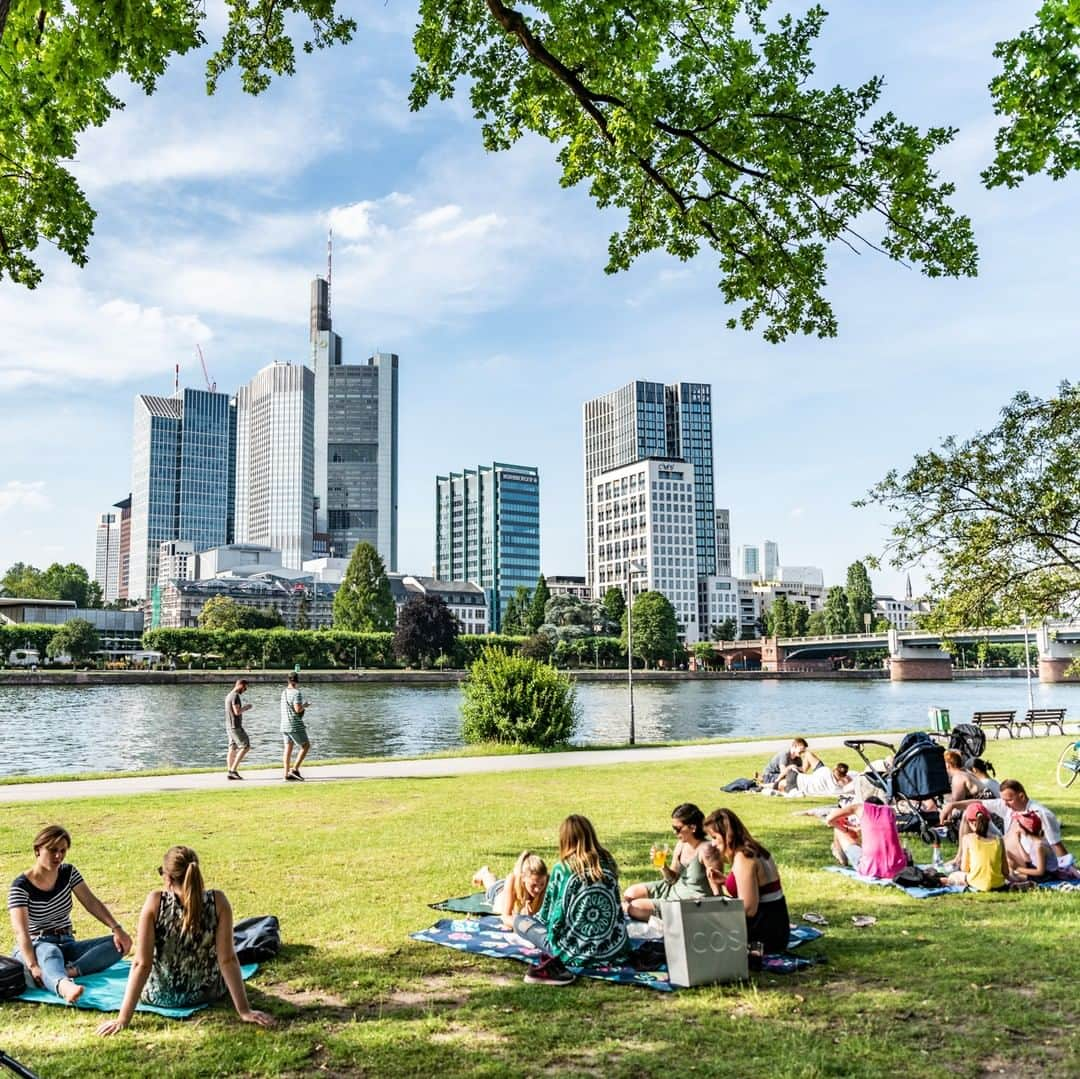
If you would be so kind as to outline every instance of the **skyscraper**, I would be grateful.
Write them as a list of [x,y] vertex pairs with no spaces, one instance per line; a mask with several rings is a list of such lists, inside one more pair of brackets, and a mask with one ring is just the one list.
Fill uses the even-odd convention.
[[446,581],[468,580],[483,588],[487,596],[490,629],[499,630],[506,603],[519,586],[534,589],[540,574],[539,477],[536,467],[498,463],[436,477],[435,577]]
[[132,463],[131,532],[128,589],[129,598],[148,598],[157,582],[157,568],[160,543],[172,539],[190,540],[198,552],[233,540],[228,530],[230,515],[229,494],[234,482],[229,475],[235,464],[233,405],[225,393],[187,389],[171,398],[140,394],[135,400]]
[[593,480],[599,473],[651,457],[682,459],[693,465],[695,492],[695,549],[698,575],[715,574],[716,569],[711,392],[709,384],[689,383],[664,384],[639,380],[584,403],[584,441],[587,579],[595,595],[598,591],[594,547]]
[[113,505],[119,512],[118,516],[120,524],[118,566],[118,598],[127,599],[129,595],[128,586],[129,578],[131,543],[131,498],[130,494]]
[[763,567],[764,581],[775,581],[779,579],[778,573],[780,560],[779,559],[778,545],[775,541],[765,540],[762,545],[763,555]]
[[121,525],[119,512],[107,512],[99,515],[96,532],[95,570],[93,579],[101,588],[103,602],[112,604],[119,596],[120,540]]
[[731,549],[730,540],[730,509],[717,508],[715,512],[716,550],[716,576],[729,577],[732,573]]
[[759,547],[751,545],[746,545],[739,548],[738,571],[738,577],[745,579],[757,579],[761,573],[761,561]]
[[312,551],[314,480],[314,373],[304,366],[275,363],[263,368],[249,383],[238,390],[236,401],[237,452],[235,517],[236,521],[236,542],[264,545],[282,551],[282,566],[299,570]]
[[345,365],[341,337],[332,330],[329,281],[316,276],[311,289],[310,335],[314,376],[314,487],[316,530],[337,557],[347,557],[359,541],[374,544],[389,571],[397,568],[398,402],[398,355],[390,353],[375,353],[362,365]]

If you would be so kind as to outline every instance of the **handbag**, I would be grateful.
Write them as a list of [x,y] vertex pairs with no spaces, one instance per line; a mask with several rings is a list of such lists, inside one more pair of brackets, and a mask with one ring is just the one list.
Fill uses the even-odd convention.
[[26,975],[26,969],[21,961],[10,956],[0,955],[0,1000],[15,999],[27,990]]
[[681,987],[745,980],[748,974],[747,932],[744,905],[741,900],[722,897],[661,901],[665,951],[670,984]]
[[280,928],[277,916],[267,915],[245,919],[234,924],[234,945],[238,960],[243,964],[264,961],[277,955],[281,946]]

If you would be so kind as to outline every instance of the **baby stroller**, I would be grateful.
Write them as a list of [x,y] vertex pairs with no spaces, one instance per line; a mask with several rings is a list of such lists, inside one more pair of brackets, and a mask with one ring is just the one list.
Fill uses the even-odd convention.
[[[944,762],[944,747],[924,731],[906,734],[898,746],[872,739],[847,739],[843,744],[857,752],[867,766],[862,776],[885,803],[894,806],[897,812],[897,828],[900,833],[918,833],[925,843],[932,844],[937,838],[932,830],[940,822],[937,809],[930,809],[926,803],[934,802],[939,806],[942,798],[949,793],[950,785]],[[883,746],[890,754],[883,768],[871,760],[865,750],[866,746]]]

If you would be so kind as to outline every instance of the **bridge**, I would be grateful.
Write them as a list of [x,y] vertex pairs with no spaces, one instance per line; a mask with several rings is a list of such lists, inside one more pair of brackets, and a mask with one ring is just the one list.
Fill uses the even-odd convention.
[[[900,631],[891,629],[883,632],[825,636],[770,638],[712,643],[718,655],[728,667],[743,662],[760,663],[761,669],[768,671],[806,671],[834,669],[837,661],[854,652],[881,649],[887,650],[886,665],[893,681],[948,679],[952,677],[952,656],[944,648],[942,634],[917,629]],[[1047,622],[1026,628],[1026,639],[1037,648],[1040,681],[1051,683],[1075,680],[1067,672],[1074,658],[1080,655],[1080,622]],[[1024,644],[1025,626],[970,628],[950,633],[943,639],[954,644]]]

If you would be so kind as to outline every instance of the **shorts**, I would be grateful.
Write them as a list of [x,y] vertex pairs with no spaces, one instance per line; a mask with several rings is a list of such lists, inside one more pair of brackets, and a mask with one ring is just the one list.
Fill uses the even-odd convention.
[[228,725],[227,730],[228,740],[230,747],[245,749],[250,749],[250,739],[240,722],[233,725]]
[[494,908],[498,899],[505,889],[507,882],[505,878],[498,879],[486,890],[485,897],[486,901]]
[[294,718],[290,724],[290,728],[286,731],[282,731],[283,743],[292,742],[293,745],[302,748],[305,744],[309,744],[309,740],[305,725],[302,720],[298,718]]
[[844,856],[849,867],[857,869],[862,857],[862,849],[861,845],[850,841],[841,833],[837,833],[839,837],[839,842]]

